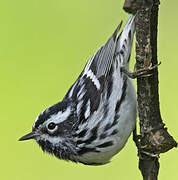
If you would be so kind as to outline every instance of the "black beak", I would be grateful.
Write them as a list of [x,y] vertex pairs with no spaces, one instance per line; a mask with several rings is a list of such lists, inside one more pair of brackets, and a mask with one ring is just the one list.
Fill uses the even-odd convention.
[[33,139],[39,135],[37,133],[32,131],[32,132],[29,133],[20,138],[19,141],[30,140],[28,139]]

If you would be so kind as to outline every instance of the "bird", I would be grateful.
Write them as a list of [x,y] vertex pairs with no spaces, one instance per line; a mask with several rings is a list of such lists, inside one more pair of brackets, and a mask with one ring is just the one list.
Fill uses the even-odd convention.
[[113,34],[104,45],[100,47],[97,51],[87,62],[83,70],[76,81],[75,81],[61,101],[49,107],[39,114],[34,123],[31,132],[20,138],[19,141],[34,139],[39,145],[43,151],[53,155],[60,159],[77,163],[81,163],[85,165],[103,165],[109,163],[112,157],[121,151],[131,134],[134,130],[136,125],[137,110],[136,93],[132,79],[127,76],[122,70],[123,66],[128,71],[135,29],[135,15],[130,15],[130,16],[122,31],[118,34],[121,29],[122,21],[117,27]]

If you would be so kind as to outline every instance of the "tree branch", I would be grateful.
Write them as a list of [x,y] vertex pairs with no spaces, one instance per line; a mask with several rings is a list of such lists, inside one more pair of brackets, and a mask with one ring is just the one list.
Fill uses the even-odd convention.
[[[139,168],[143,176],[143,180],[156,180],[158,175],[159,169],[159,163],[158,158],[160,153],[163,153],[177,146],[177,142],[173,138],[168,132],[162,120],[160,110],[159,104],[158,83],[158,69],[156,68],[151,71],[151,76],[145,77],[141,77],[137,78],[137,92],[138,108],[140,123],[140,133],[141,135],[139,151]],[[144,69],[148,68],[151,65],[157,65],[157,30],[158,20],[159,0],[134,0],[136,1],[125,0],[124,9],[128,12],[134,12],[138,10],[137,14],[136,23],[136,66],[137,70]]]

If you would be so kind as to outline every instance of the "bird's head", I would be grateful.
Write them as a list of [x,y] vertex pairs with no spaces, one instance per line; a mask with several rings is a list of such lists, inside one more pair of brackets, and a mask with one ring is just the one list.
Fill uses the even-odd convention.
[[43,151],[53,154],[57,157],[61,159],[68,159],[68,153],[71,154],[75,154],[75,148],[73,140],[72,133],[75,129],[76,125],[76,123],[74,119],[74,114],[71,106],[70,106],[65,102],[60,102],[48,108],[39,115],[36,120],[33,126],[32,131],[19,139],[21,141],[32,139],[37,140],[35,141],[39,144]]

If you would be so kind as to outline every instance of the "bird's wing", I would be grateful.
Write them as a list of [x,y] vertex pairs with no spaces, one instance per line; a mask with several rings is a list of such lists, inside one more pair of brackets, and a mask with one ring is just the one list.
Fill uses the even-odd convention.
[[106,43],[106,44],[99,49],[89,60],[86,65],[84,69],[84,74],[86,74],[91,71],[96,77],[96,78],[100,78],[102,76],[107,77],[108,74],[110,70],[112,64],[116,46],[116,42],[118,31],[120,30],[122,23],[123,22],[121,22],[116,29],[112,35]]
[[81,74],[77,80],[69,90],[65,97],[71,99],[74,105],[75,111],[80,123],[82,123],[86,121],[89,116],[95,112],[98,108],[100,103],[101,97],[101,95],[104,89],[104,85],[107,79],[113,63],[116,45],[118,31],[120,30],[122,23],[123,22],[121,22],[110,38],[106,43],[104,46],[103,46],[90,58]]
[[[70,98],[76,96],[76,95],[81,88],[81,86],[83,83],[84,82],[89,89],[87,90],[92,91],[92,89],[91,82],[94,86],[93,89],[100,89],[105,81],[107,76],[109,73],[113,62],[116,45],[117,37],[117,35],[121,27],[122,23],[122,20],[121,22],[116,29],[112,35],[106,43],[106,44],[101,47],[88,61],[84,69],[77,80],[76,81],[71,88],[70,88],[65,97]],[[89,80],[84,80],[87,79]]]

